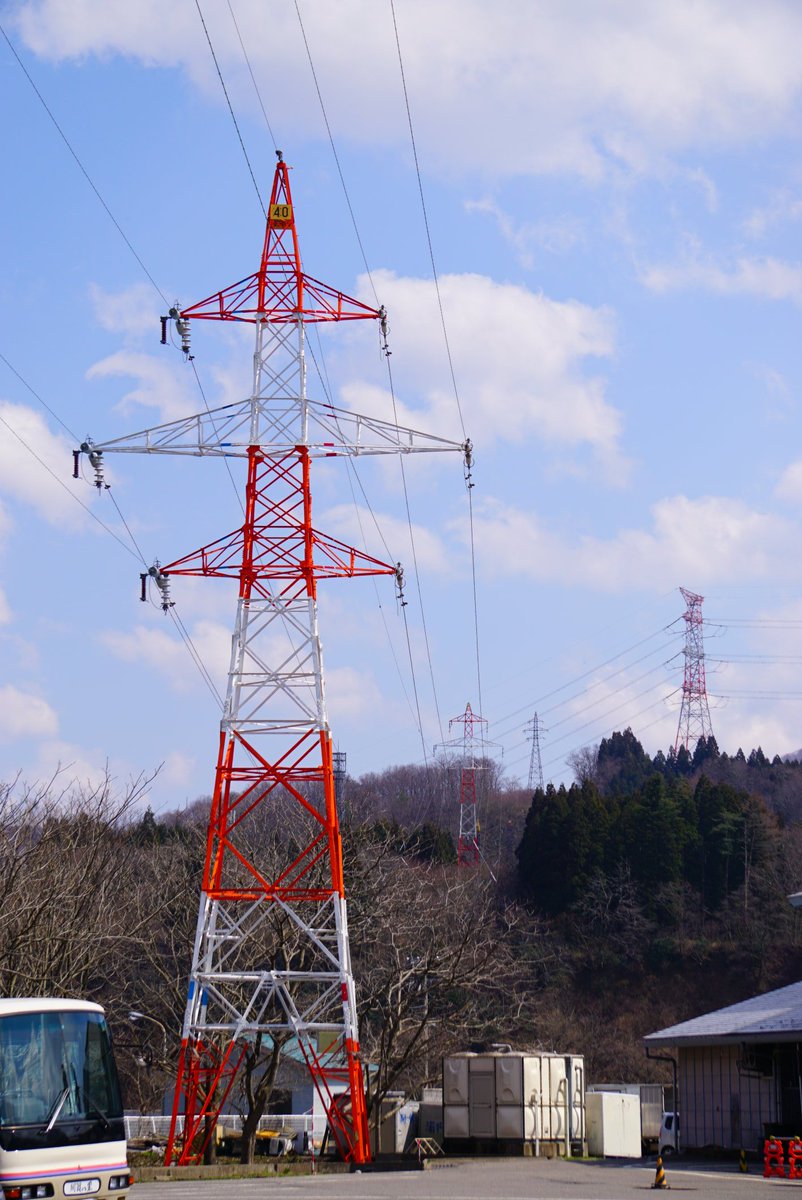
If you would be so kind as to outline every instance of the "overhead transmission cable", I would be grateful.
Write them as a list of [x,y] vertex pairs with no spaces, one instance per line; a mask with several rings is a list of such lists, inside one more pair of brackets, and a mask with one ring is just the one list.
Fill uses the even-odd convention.
[[263,215],[267,220],[267,213],[253,169],[231,101],[208,28],[201,8],[199,0],[195,0],[197,10],[225,98],[249,172]]
[[[626,699],[621,703],[578,726],[572,726],[567,732],[549,740],[549,746],[570,737],[600,720],[630,703],[630,699]],[[549,728],[550,733],[567,723],[572,722],[577,718],[609,701],[610,697],[600,698],[551,724]],[[672,660],[658,664],[630,681],[631,686],[635,686],[643,680],[664,669]],[[639,693],[632,699],[636,700],[652,691],[655,685],[651,685],[644,691]],[[524,746],[523,742],[519,741],[509,749],[514,753],[519,746]],[[625,689],[621,688],[616,690],[618,694],[622,694]]]
[[8,36],[1,22],[0,32],[8,45],[13,55],[45,111],[93,192],[142,270],[165,304],[169,305],[166,297],[124,231],[86,169],[70,141],[51,110]]
[[[629,704],[633,704],[639,699],[653,692],[653,688],[649,687],[637,695],[622,704],[617,705],[590,721],[586,722],[575,729],[571,730],[550,742],[550,746],[558,742],[572,737],[583,730],[596,724],[604,718],[613,714]],[[635,713],[632,717],[633,721],[641,712],[646,712],[659,705],[663,705],[675,695],[682,691],[681,687],[677,687],[670,692],[658,698],[649,705]],[[551,759],[547,765],[551,765],[557,759]]]
[[[1,22],[0,31],[11,52],[47,115],[94,194],[142,271],[166,306],[170,303],[125,232],[89,173],[8,36]],[[138,547],[133,551],[115,531],[98,517],[51,469],[37,453],[4,419],[0,418],[5,426],[80,507],[127,551],[144,562]],[[8,368],[58,423],[78,442],[78,437],[43,399],[4,355],[0,355]],[[219,696],[209,674],[185,629],[181,635],[202,675],[218,700]],[[132,542],[136,546],[129,526],[122,516],[115,497],[111,497]],[[174,616],[174,621],[180,624],[180,619]]]
[[[661,704],[665,703],[680,692],[682,688],[677,688],[675,691],[649,705],[632,715],[633,723],[637,717]],[[597,735],[575,747],[572,753],[598,744],[601,735]],[[665,719],[663,714],[661,714],[652,721],[645,725],[638,725],[639,735],[645,732]],[[542,764],[545,769],[559,762],[565,762],[564,752]]]
[[[538,708],[539,715],[544,716],[555,712],[596,688],[607,685],[610,681],[657,654],[661,654],[675,643],[668,642],[661,645],[632,661],[626,663],[619,668],[595,680],[585,688],[571,694],[548,708]],[[675,659],[681,651],[658,664],[653,670],[660,669]],[[513,732],[508,730],[497,732],[497,736],[503,737],[506,732]],[[556,722],[552,722],[552,729],[557,724],[561,724],[563,720]]]
[[[245,146],[244,141],[231,104],[228,92],[214,47],[198,1],[196,0],[196,4],[199,14],[220,81],[238,137],[250,171],[265,217],[266,213],[259,191]],[[320,90],[317,84],[317,79],[303,26],[301,19],[300,12],[298,12],[299,21],[303,32],[312,71],[321,105],[323,109],[324,117],[340,175],[340,177],[346,197],[362,255],[370,280],[373,288],[373,282],[370,273],[359,233],[348,194],[331,133]],[[275,148],[276,142],[267,114],[250,62],[232,6],[229,1],[228,7],[237,35],[251,78],[262,112],[269,135]],[[417,713],[417,722],[425,755],[425,742],[423,738],[423,730],[422,721],[417,694],[417,686],[414,673],[414,658],[413,660],[408,624],[406,618],[406,613],[404,612],[404,622],[408,653],[412,675],[412,681],[415,694]],[[395,651],[384,616],[383,610],[380,601],[379,603],[382,619],[387,636],[393,658],[401,680],[402,689],[406,697],[406,690],[395,653]],[[323,372],[315,357],[314,352],[310,344],[310,353],[322,385],[324,393],[330,401],[329,390],[327,387]],[[354,469],[354,473],[359,483],[375,525],[386,549],[386,543],[380,530],[375,516],[366,496],[357,472]],[[196,371],[196,378],[208,411],[209,407],[199,379]],[[357,515],[364,543],[364,531],[362,530],[361,523],[357,508]],[[325,360],[323,360],[322,345],[320,347],[320,354],[325,366]],[[226,463],[233,484],[234,483],[230,469]],[[354,503],[356,508],[356,500],[354,495]],[[353,495],[353,482],[351,485]],[[378,588],[376,590],[378,599]],[[352,464],[348,465],[353,469]],[[373,289],[375,294],[375,286]]]
[[[67,494],[102,528],[108,533],[129,553],[138,558],[136,552],[109,526],[104,523],[71,489],[51,468],[12,425],[0,414],[0,422],[21,444]],[[20,378],[18,371],[13,372]],[[4,357],[3,361],[7,361]]]
[[231,2],[231,0],[227,0],[227,4],[228,8],[250,76],[274,149],[277,148],[278,144],[273,132],[251,64]]
[[[410,633],[403,599],[400,600],[414,700],[414,709],[410,699],[392,638],[385,617],[380,593],[375,577],[372,577],[374,592],[390,650],[404,696],[420,737],[424,761],[429,765],[413,659]],[[346,460],[346,471],[357,521],[363,546],[367,549],[368,544],[355,489],[355,483],[359,488],[381,543],[388,558],[394,559],[354,463],[349,456]],[[327,400],[332,403],[327,380],[310,344],[310,353]],[[318,332],[316,328],[324,371],[326,369]],[[339,420],[333,408],[335,422],[339,429]]]
[[[295,8],[320,108],[356,238],[375,302],[379,306],[379,299],[338,154],[298,0],[295,0]],[[430,675],[433,698],[441,739],[444,736],[430,643],[414,534],[404,462],[402,457],[399,461],[413,564],[416,588],[421,619],[421,627]],[[413,688],[416,699],[419,732],[426,756],[422,717],[419,709],[417,684],[406,612],[402,607]],[[394,419],[398,423],[397,403],[389,356],[385,354],[386,366]]]
[[[465,423],[448,332],[438,273],[435,258],[418,154],[394,1],[390,0],[390,5],[407,120],[430,261],[435,288],[448,364],[463,440],[467,438]],[[474,644],[478,700],[480,713],[483,707],[476,562],[475,541],[475,528],[472,498],[473,483],[466,476],[466,487],[468,502],[473,613],[474,619]]]
[[[115,531],[93,512],[51,468],[8,421],[0,414],[0,422],[20,443],[66,493],[77,504],[107,533],[128,553],[147,568],[147,563],[128,523],[123,515],[112,489],[108,487],[104,489],[109,496],[131,541],[132,546],[128,545]],[[218,703],[222,705],[222,700],[207,669],[175,609],[171,607],[169,611],[178,629],[179,633],[204,680]],[[4,356],[0,356],[16,376],[65,429],[69,429]]]
[[[163,301],[165,306],[169,306],[169,302],[143,260],[135,248],[91,177],[13,45],[0,22],[0,30],[11,51],[44,109],[95,195],[145,275]],[[66,429],[76,441],[80,440],[44,402],[27,383],[25,385],[62,427]],[[208,412],[209,407],[193,362],[193,370]],[[25,383],[8,361],[0,355],[8,367]],[[210,47],[216,66],[217,60],[210,42]],[[226,460],[226,467],[231,477],[230,468]],[[232,110],[235,126],[239,130]],[[201,12],[201,20],[206,30]],[[225,85],[220,77],[225,92]]]
[[566,690],[575,686],[591,676],[603,670],[608,666],[662,634],[669,631],[682,617],[673,621],[632,644],[553,689],[520,707],[505,716],[493,722],[492,727],[496,736],[504,736],[497,731],[497,726],[513,721],[523,713],[529,713],[533,708],[540,712],[551,712],[554,705],[548,709],[543,709],[544,702]]

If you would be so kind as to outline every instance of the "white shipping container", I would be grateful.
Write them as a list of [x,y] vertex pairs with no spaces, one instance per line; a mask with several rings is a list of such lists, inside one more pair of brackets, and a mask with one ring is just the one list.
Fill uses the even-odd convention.
[[586,1096],[586,1112],[588,1151],[591,1156],[608,1157],[640,1158],[641,1154],[640,1096],[625,1093],[601,1092],[589,1092]]
[[[497,1138],[557,1143],[560,1148],[585,1142],[584,1088],[584,1060],[578,1055],[504,1053],[500,1054],[454,1055],[443,1059],[444,1101],[444,1137],[449,1138]],[[465,1107],[458,1116],[456,1107]]]

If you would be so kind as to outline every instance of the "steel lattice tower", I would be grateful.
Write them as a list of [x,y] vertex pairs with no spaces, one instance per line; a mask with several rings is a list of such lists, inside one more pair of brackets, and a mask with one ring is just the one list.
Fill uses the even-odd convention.
[[536,788],[543,790],[544,786],[540,741],[540,733],[545,731],[539,719],[537,712],[535,712],[532,720],[526,727],[524,731],[527,735],[528,740],[532,741],[528,780],[528,790],[532,791]]
[[[380,562],[318,531],[311,522],[311,465],[318,458],[471,448],[308,399],[306,390],[305,327],[308,323],[384,318],[384,314],[314,279],[302,270],[287,166],[278,155],[259,270],[191,307],[171,311],[186,352],[191,319],[254,323],[253,393],[245,400],[118,439],[82,445],[95,466],[106,452],[161,454],[244,459],[247,466],[242,526],[183,558],[150,571],[165,602],[170,576],[229,577],[239,586],[225,703],[221,720],[198,919],[166,1162],[199,1162],[225,1102],[239,1076],[247,1048],[258,1038],[295,1038],[325,1106],[332,1135],[343,1158],[359,1163],[370,1158],[347,920],[333,750],[326,705],[316,598],[318,580],[397,573],[400,568]],[[281,920],[295,932],[295,953],[270,955],[272,922]],[[185,1113],[183,1138],[177,1132],[181,1107]]]
[[457,865],[461,867],[478,865],[480,857],[479,838],[480,831],[476,803],[476,773],[479,768],[477,757],[477,742],[481,742],[483,748],[489,744],[481,735],[482,726],[486,726],[488,721],[472,711],[470,703],[467,703],[465,712],[449,721],[449,729],[458,724],[463,726],[463,737],[441,744],[441,748],[458,746],[461,751],[460,799],[460,815],[457,857]]
[[681,708],[675,745],[675,753],[682,744],[688,750],[696,746],[701,737],[709,738],[713,734],[707,696],[705,668],[702,605],[704,597],[681,587],[680,591],[686,602],[684,617],[686,628],[684,655],[684,673]]

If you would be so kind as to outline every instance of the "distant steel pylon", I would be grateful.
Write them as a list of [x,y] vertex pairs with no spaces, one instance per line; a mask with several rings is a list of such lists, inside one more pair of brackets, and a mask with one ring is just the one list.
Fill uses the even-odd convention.
[[684,654],[684,673],[681,708],[675,745],[675,753],[682,744],[688,750],[696,746],[701,737],[709,738],[713,734],[706,689],[702,605],[704,597],[681,587],[680,591],[686,602],[684,617],[686,624],[686,634]]
[[[463,726],[463,736],[441,744],[441,748],[452,747],[461,749],[460,810],[457,862],[459,867],[477,866],[480,858],[479,836],[480,832],[476,801],[476,771],[482,768],[485,749],[492,744],[481,734],[482,726],[487,726],[487,721],[472,711],[470,703],[467,703],[465,712],[449,721],[449,730],[458,723]],[[482,748],[477,756],[477,742]]]
[[541,755],[540,740],[540,733],[545,731],[536,711],[532,720],[526,727],[524,731],[532,744],[528,780],[528,790],[532,791],[536,787],[542,791],[544,787],[544,782]]

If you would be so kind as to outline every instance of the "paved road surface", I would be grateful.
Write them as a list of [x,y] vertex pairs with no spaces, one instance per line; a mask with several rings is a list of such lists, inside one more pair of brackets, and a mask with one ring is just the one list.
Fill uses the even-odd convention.
[[[197,1181],[137,1184],[131,1200],[645,1200],[655,1179],[655,1165],[599,1163],[538,1159],[499,1159],[436,1165],[425,1171],[279,1177],[237,1180]],[[773,1200],[792,1200],[788,1190],[798,1188],[802,1200],[802,1182],[764,1180],[757,1164],[750,1164],[750,1174],[740,1175],[736,1166],[721,1167],[687,1163],[667,1166],[666,1174],[671,1193],[683,1193],[677,1200],[707,1200],[767,1200],[768,1189],[782,1189]]]

